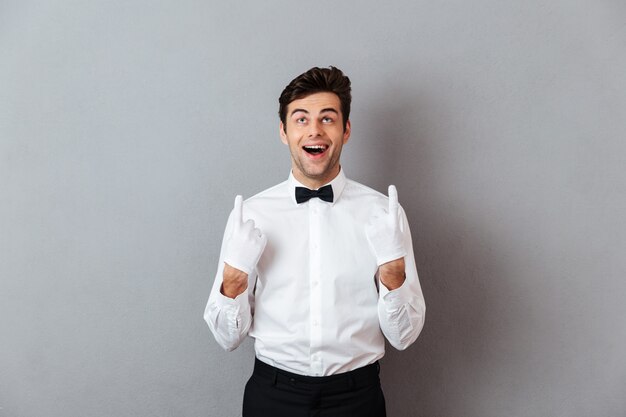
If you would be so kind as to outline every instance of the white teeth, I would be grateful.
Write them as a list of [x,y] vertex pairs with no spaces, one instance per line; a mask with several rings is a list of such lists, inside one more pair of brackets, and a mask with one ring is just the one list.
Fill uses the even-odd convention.
[[318,155],[324,153],[328,147],[327,145],[312,145],[306,146],[306,145],[302,147],[306,152],[312,155]]

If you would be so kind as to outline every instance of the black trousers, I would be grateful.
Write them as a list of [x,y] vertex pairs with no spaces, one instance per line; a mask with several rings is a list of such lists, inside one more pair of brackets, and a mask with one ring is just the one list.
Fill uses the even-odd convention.
[[303,376],[278,369],[255,359],[254,371],[245,388],[243,404],[243,417],[386,417],[385,402],[379,379],[379,364],[375,363],[353,371],[336,375],[320,377]]

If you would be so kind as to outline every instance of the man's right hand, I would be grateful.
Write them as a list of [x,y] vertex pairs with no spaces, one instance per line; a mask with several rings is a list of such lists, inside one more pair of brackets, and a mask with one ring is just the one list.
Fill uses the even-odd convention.
[[243,212],[242,195],[237,195],[235,199],[233,214],[233,230],[226,243],[224,261],[225,263],[223,277],[222,293],[227,297],[234,298],[246,290],[248,282],[248,276],[255,268],[266,245],[266,238],[255,225],[253,220],[243,221]]

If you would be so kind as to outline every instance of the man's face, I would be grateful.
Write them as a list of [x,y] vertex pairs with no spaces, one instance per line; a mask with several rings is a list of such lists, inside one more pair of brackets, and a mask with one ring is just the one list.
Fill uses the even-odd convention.
[[340,169],[339,163],[342,147],[348,140],[350,136],[350,122],[348,121],[344,131],[340,100],[336,94],[328,92],[320,92],[293,101],[287,106],[286,123],[280,123],[280,134],[282,142],[289,146],[292,162],[292,170],[295,178],[308,187],[316,189],[329,182],[339,173]]

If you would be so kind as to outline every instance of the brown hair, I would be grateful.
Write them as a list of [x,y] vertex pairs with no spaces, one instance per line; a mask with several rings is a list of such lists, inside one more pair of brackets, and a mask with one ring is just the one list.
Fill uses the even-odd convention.
[[327,68],[314,67],[293,79],[284,89],[279,98],[279,117],[284,126],[286,126],[286,119],[287,107],[292,101],[303,98],[315,93],[322,92],[328,92],[335,93],[339,98],[341,105],[341,110],[343,117],[343,126],[345,130],[349,117],[351,101],[351,86],[350,79],[344,75],[342,71],[335,67],[331,66]]

